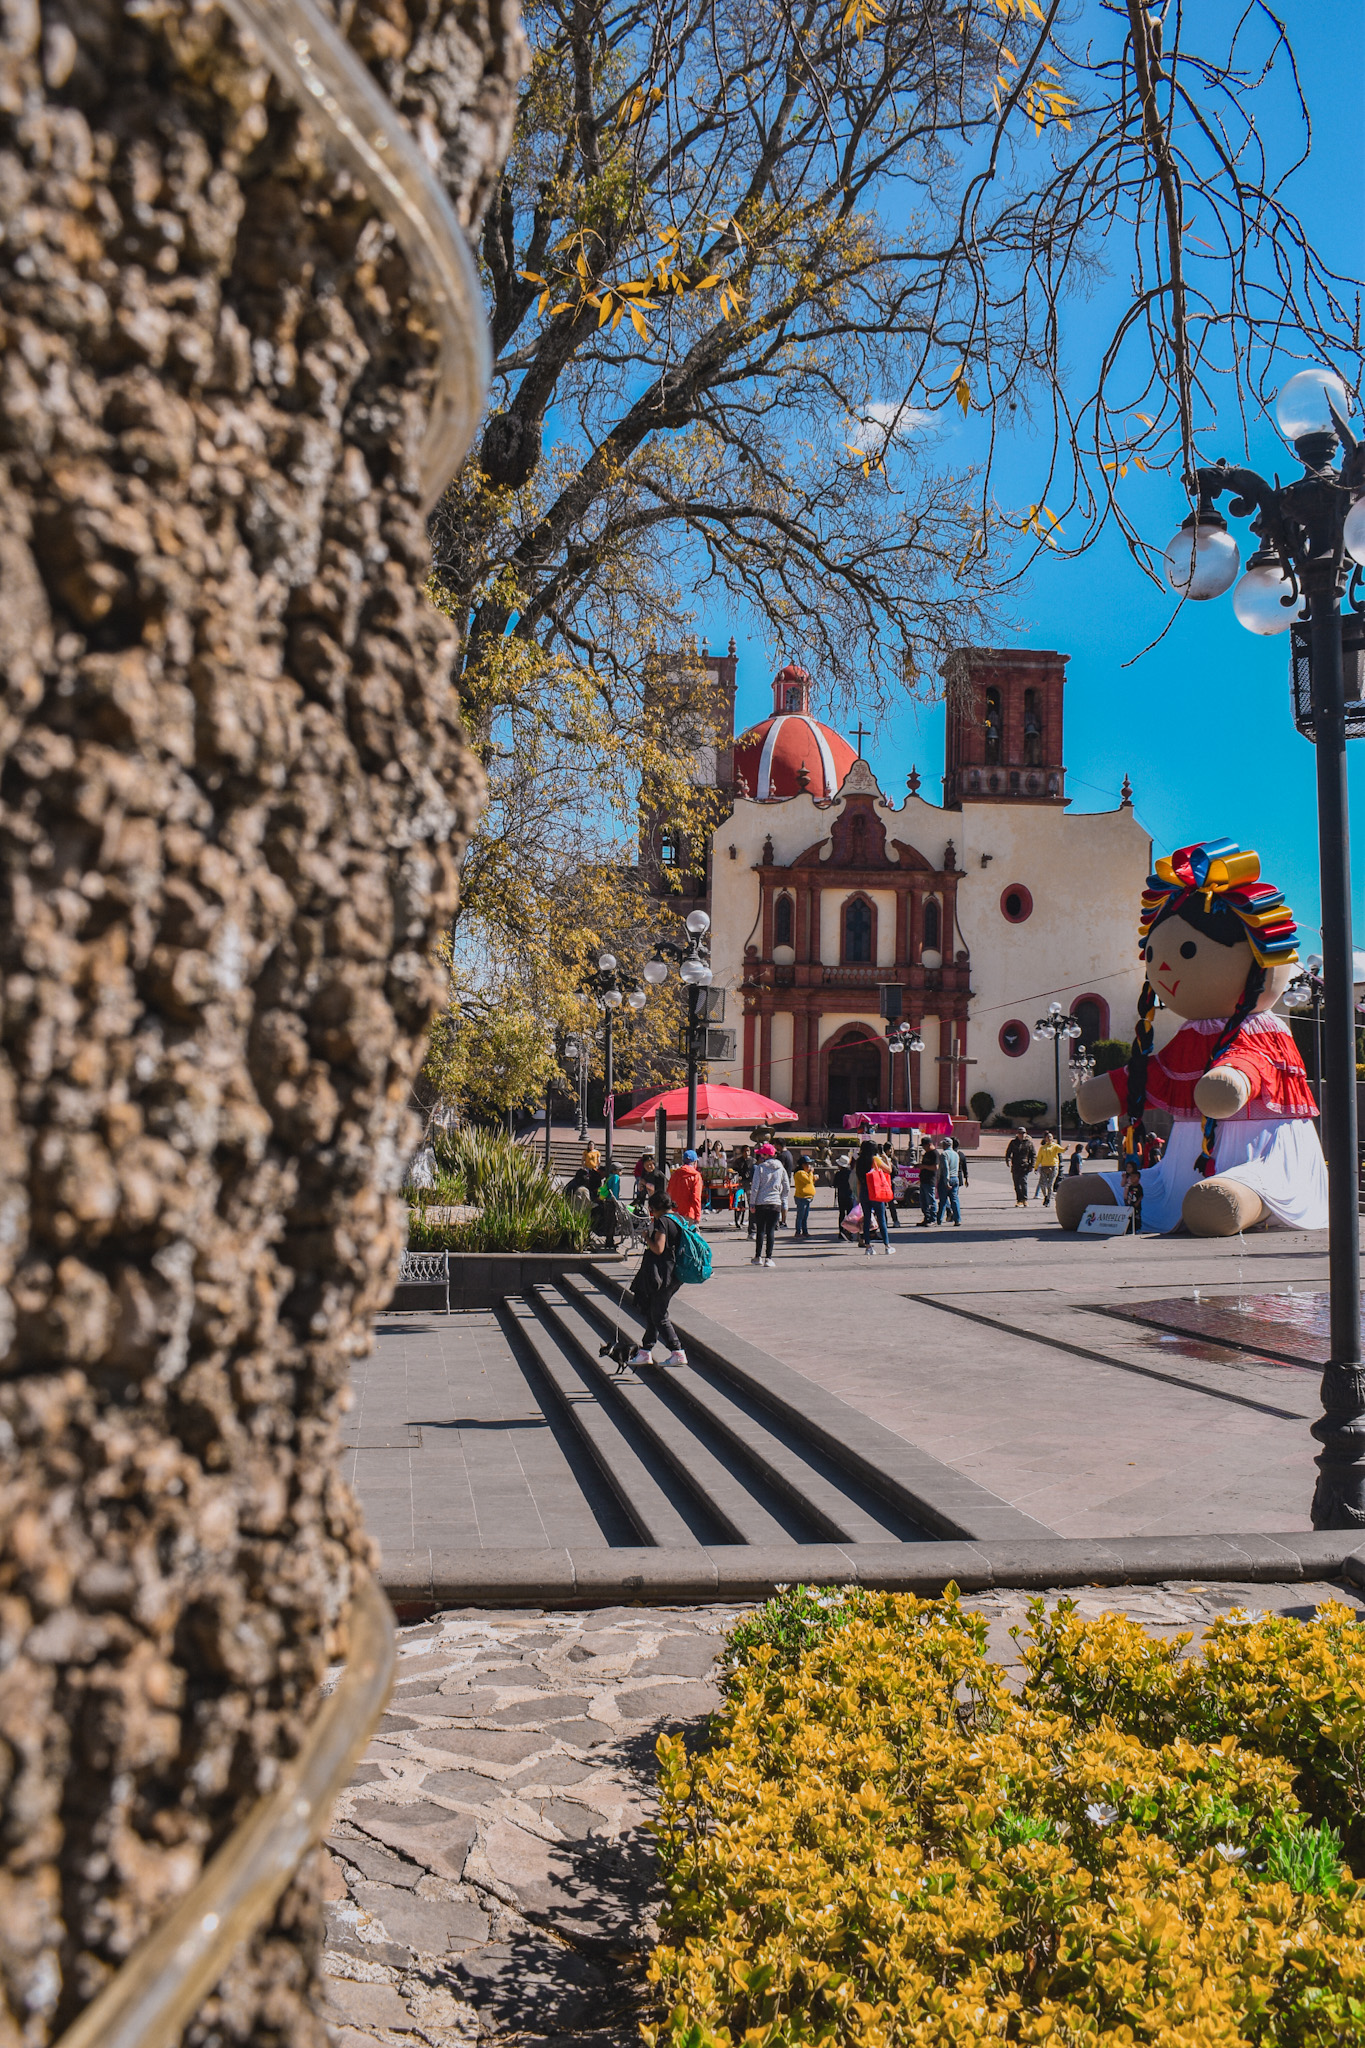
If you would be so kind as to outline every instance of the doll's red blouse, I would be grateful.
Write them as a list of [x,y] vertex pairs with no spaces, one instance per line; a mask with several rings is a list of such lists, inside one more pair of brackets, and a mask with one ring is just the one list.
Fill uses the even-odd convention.
[[[1229,1048],[1220,1055],[1217,1064],[1239,1070],[1251,1084],[1252,1094],[1240,1115],[1247,1120],[1313,1117],[1317,1109],[1296,1043],[1281,1019],[1263,1011],[1247,1018]],[[1194,1087],[1207,1070],[1213,1043],[1222,1032],[1226,1019],[1188,1022],[1164,1048],[1148,1060],[1146,1101],[1182,1119],[1200,1117],[1194,1101]],[[1112,1072],[1121,1112],[1128,1111],[1128,1075],[1124,1068]]]

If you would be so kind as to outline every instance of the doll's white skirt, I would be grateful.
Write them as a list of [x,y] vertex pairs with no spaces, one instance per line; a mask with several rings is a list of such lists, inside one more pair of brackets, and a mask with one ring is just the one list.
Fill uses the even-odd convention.
[[[1255,1120],[1235,1118],[1220,1123],[1214,1153],[1215,1174],[1244,1184],[1261,1198],[1273,1227],[1288,1229],[1325,1229],[1327,1225],[1327,1173],[1316,1126],[1308,1119]],[[1183,1196],[1199,1177],[1194,1166],[1202,1146],[1202,1125],[1195,1119],[1177,1119],[1159,1164],[1143,1171],[1143,1231],[1166,1232],[1180,1223]],[[1103,1176],[1121,1202],[1121,1175],[1107,1171]]]

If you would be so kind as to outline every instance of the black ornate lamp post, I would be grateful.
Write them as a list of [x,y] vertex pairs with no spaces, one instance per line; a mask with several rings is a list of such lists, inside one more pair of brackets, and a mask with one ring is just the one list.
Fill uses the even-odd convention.
[[[623,981],[620,976],[616,957],[607,951],[599,955],[596,969],[586,977],[584,993],[594,1000],[604,1015],[604,1102],[605,1144],[604,1165],[609,1170],[613,1166],[614,1114],[613,1028],[615,1015],[624,1004],[635,1010],[642,1008],[647,1000],[647,991],[636,983]],[[586,1117],[581,1134],[586,1136]]]
[[917,1030],[902,1022],[889,1032],[887,1039],[888,1047],[892,1053],[903,1051],[905,1056],[905,1088],[907,1113],[913,1108],[911,1078],[911,1057],[925,1051],[925,1042]]
[[1054,998],[1046,1015],[1036,1021],[1032,1037],[1037,1041],[1051,1039],[1054,1047],[1054,1090],[1057,1107],[1056,1133],[1060,1136],[1061,1126],[1060,1044],[1063,1039],[1070,1041],[1080,1038],[1083,1028],[1078,1020],[1069,1016]]
[[[1332,373],[1313,368],[1288,380],[1275,405],[1277,425],[1295,450],[1305,474],[1287,485],[1269,484],[1254,471],[1221,463],[1195,472],[1196,506],[1165,553],[1167,580],[1192,599],[1213,598],[1230,588],[1239,568],[1238,551],[1214,500],[1229,493],[1232,514],[1248,518],[1259,545],[1233,595],[1234,611],[1245,628],[1264,635],[1295,628],[1294,690],[1296,723],[1316,747],[1322,932],[1322,1130],[1329,1182],[1330,1356],[1322,1381],[1323,1414],[1311,1431],[1322,1445],[1311,1517],[1316,1528],[1349,1529],[1365,1526],[1365,1378],[1361,1361],[1357,1127],[1346,737],[1365,734],[1365,704],[1361,695],[1365,634],[1357,604],[1365,555],[1365,450],[1344,422],[1351,405],[1345,387]],[[1346,689],[1344,649],[1351,657],[1350,695]],[[1343,617],[1341,600],[1350,576],[1349,609]],[[1345,452],[1340,469],[1331,466],[1339,444]]]
[[[1079,1092],[1080,1083],[1094,1076],[1095,1070],[1095,1061],[1093,1056],[1083,1045],[1079,1051],[1073,1051],[1069,1056],[1069,1069],[1074,1091]],[[1078,1133],[1084,1129],[1078,1114],[1077,1119],[1077,1127]]]
[[586,1104],[587,1100],[586,1083],[590,1052],[587,1034],[582,1032],[567,1034],[564,1041],[565,1056],[575,1062],[578,1105],[578,1139],[580,1143],[587,1140]]
[[711,986],[712,976],[705,939],[710,927],[709,914],[696,908],[684,920],[689,937],[686,947],[664,939],[656,943],[655,956],[643,969],[645,980],[658,987],[667,979],[669,958],[677,962],[679,975],[688,990],[688,1016],[686,1028],[687,1096],[687,1148],[695,1150],[697,1139],[697,1073],[705,1042],[704,1036],[710,1012],[702,993]]

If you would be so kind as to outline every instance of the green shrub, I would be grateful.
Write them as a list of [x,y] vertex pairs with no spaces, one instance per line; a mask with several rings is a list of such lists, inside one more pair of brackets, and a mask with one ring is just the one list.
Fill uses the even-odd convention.
[[1131,1054],[1131,1044],[1127,1041],[1112,1039],[1098,1039],[1091,1044],[1089,1051],[1095,1063],[1096,1074],[1108,1072],[1126,1066]]
[[982,1090],[971,1094],[970,1105],[973,1116],[984,1126],[987,1122],[995,1108],[994,1097],[987,1091]]
[[1008,1119],[1027,1122],[1045,1116],[1048,1111],[1048,1104],[1041,1099],[1026,1098],[1004,1104],[1003,1115]]
[[1059,2048],[1321,2048],[1365,2041],[1365,1894],[1344,1858],[1364,1852],[1365,1631],[1345,1607],[1325,1607],[1314,1622],[1218,1620],[1195,1657],[1186,1636],[1161,1642],[1121,1615],[1082,1623],[1072,1602],[1032,1603],[1018,1695],[986,1654],[986,1625],[950,1592],[939,1602],[849,1588],[833,1594],[794,1587],[743,1621],[731,1636],[726,1702],[701,1752],[661,1736],[660,1848],[667,1891],[664,1937],[649,1966],[662,2014],[645,2041],[682,2048],[968,2048],[995,2041]]
[[[590,1214],[572,1207],[532,1152],[503,1133],[464,1126],[435,1140],[436,1186],[415,1196],[409,1224],[409,1248],[470,1252],[584,1250],[588,1246]],[[477,1205],[482,1213],[474,1220],[459,1224],[427,1224],[424,1212],[429,1206]]]

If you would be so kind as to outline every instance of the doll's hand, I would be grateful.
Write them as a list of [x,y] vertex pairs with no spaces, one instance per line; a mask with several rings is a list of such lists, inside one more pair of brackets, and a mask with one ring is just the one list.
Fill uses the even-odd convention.
[[1194,1102],[1201,1115],[1220,1120],[1233,1116],[1245,1107],[1251,1096],[1251,1084],[1245,1075],[1238,1070],[1227,1066],[1220,1066],[1212,1069],[1197,1082],[1194,1089]]
[[1085,1078],[1077,1085],[1076,1096],[1079,1113],[1083,1122],[1093,1124],[1106,1122],[1109,1117],[1117,1113],[1119,1105],[1117,1091],[1108,1073]]

